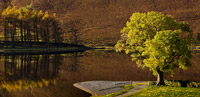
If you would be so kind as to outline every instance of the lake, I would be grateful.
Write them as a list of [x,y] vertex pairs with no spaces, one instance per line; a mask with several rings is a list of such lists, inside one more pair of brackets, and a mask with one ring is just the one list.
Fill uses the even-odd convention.
[[[74,83],[85,81],[103,80],[116,81],[155,81],[156,77],[153,76],[151,71],[147,68],[141,69],[131,60],[130,56],[122,53],[117,53],[113,51],[97,50],[90,50],[83,52],[72,53],[60,54],[54,54],[32,55],[0,55],[0,96],[9,97],[89,97],[89,94],[78,89],[73,86]],[[174,77],[166,76],[166,79],[171,80],[189,80],[200,81],[200,54],[195,54],[191,61],[193,63],[193,67],[190,68],[186,71],[180,70],[176,70]]]

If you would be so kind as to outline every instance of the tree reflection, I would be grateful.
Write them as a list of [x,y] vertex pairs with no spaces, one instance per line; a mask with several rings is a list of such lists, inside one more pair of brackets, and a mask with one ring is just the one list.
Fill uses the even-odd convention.
[[53,57],[52,61],[53,65],[52,64],[53,68],[52,75],[55,76],[59,75],[58,74],[59,66],[60,65],[63,63],[63,57],[59,54],[55,54]]
[[71,58],[71,63],[69,65],[69,71],[72,72],[77,72],[78,70],[79,63],[78,60],[78,56],[79,58],[77,51],[76,54],[75,52]]
[[4,88],[9,91],[12,91],[25,89],[37,87],[47,86],[50,84],[55,84],[56,82],[56,78],[58,74],[59,70],[59,65],[61,65],[63,61],[63,59],[61,55],[60,54],[56,54],[52,55],[44,54],[46,55],[7,55],[0,57],[4,59],[4,62],[1,61],[2,65],[4,63],[3,67],[4,67],[3,71],[0,71],[1,75],[3,74],[4,75],[0,77],[0,82],[3,88]]

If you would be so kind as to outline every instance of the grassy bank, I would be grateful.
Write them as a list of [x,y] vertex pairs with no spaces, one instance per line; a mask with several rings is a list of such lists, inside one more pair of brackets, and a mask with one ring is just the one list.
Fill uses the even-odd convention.
[[181,87],[177,87],[163,86],[157,87],[159,86],[150,86],[146,88],[145,88],[138,92],[132,94],[126,97],[200,97],[200,88],[195,88]]
[[120,92],[112,93],[107,95],[99,96],[91,96],[94,97],[113,97],[118,96],[122,94],[126,93],[130,90],[134,88],[136,86],[143,85],[147,85],[149,83],[137,83],[136,84],[128,85],[123,86],[125,87],[121,87],[125,89],[124,90]]

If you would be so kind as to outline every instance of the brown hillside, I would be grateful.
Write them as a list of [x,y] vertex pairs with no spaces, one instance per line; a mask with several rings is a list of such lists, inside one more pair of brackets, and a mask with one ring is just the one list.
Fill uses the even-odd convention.
[[[86,43],[91,43],[101,45],[111,45],[115,44],[120,37],[120,31],[133,12],[140,12],[157,11],[172,15],[179,21],[186,21],[190,23],[191,27],[194,32],[194,37],[196,37],[199,32],[200,28],[199,29],[200,23],[200,0],[33,0],[33,4],[32,8],[34,8],[38,10],[42,9],[43,10],[47,10],[51,12],[56,12],[64,27],[66,31],[70,29],[68,28],[75,27],[81,33],[80,38],[82,40]],[[14,0],[10,3],[18,7],[28,5],[32,0]]]

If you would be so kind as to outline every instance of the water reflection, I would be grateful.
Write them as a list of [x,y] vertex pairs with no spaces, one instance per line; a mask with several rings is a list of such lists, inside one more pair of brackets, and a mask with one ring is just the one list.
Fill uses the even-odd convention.
[[[0,58],[0,96],[2,95],[8,97],[14,97],[17,95],[22,95],[18,97],[23,97],[28,95],[30,96],[34,96],[39,97],[44,96],[44,94],[47,96],[51,96],[54,94],[50,94],[46,93],[46,89],[51,89],[57,87],[66,88],[68,88],[63,90],[71,90],[68,92],[62,93],[61,93],[61,97],[66,97],[66,93],[67,93],[68,97],[75,97],[71,95],[77,95],[89,96],[89,94],[82,91],[73,87],[73,85],[74,81],[70,81],[66,80],[65,76],[62,75],[65,71],[74,73],[78,71],[78,67],[80,62],[78,61],[79,57],[83,54],[77,52],[75,53],[59,54],[55,54],[33,55],[1,55]],[[61,92],[63,91],[61,90],[57,90],[57,88],[52,90],[57,93]],[[62,69],[65,68],[67,69]]]
[[[148,68],[142,69],[137,67],[137,65],[131,60],[130,56],[122,53],[116,53],[113,51],[101,51],[95,50],[93,51],[88,51],[81,53],[52,54],[36,55],[4,55],[0,56],[0,96],[2,95],[6,97],[47,97],[45,96],[54,97],[87,97],[91,95],[82,91],[74,87],[73,88],[73,84],[77,82],[97,80],[108,80],[113,81],[117,80],[136,81],[143,81],[156,80],[156,79],[149,70]],[[200,55],[196,55],[191,61],[194,65],[186,71],[180,70],[176,70],[176,74],[173,78],[169,76],[167,79],[184,80],[200,80],[200,60],[199,62]]]
[[78,70],[79,63],[78,58],[78,56],[79,58],[78,53],[74,53],[74,56],[73,54],[71,61],[73,62],[71,63],[70,63],[69,67],[69,71],[73,72],[77,72]]
[[63,59],[61,55],[57,54],[51,55],[46,54],[44,55],[9,55],[1,56],[1,60],[3,60],[5,61],[0,63],[4,63],[4,69],[0,71],[1,76],[0,79],[3,88],[4,88],[10,92],[11,91],[26,89],[31,88],[31,89],[37,87],[47,86],[50,84],[55,84],[56,82],[56,78],[58,74],[59,69],[59,65],[61,65],[63,61]]
[[0,71],[2,72],[0,73],[4,72],[4,76],[1,76],[4,80],[11,81],[22,79],[27,79],[38,80],[43,78],[47,79],[54,78],[58,75],[59,64],[60,66],[64,58],[61,58],[61,55],[60,55],[54,54],[56,55],[15,55],[5,56],[1,56],[1,59],[4,60],[4,71]]

